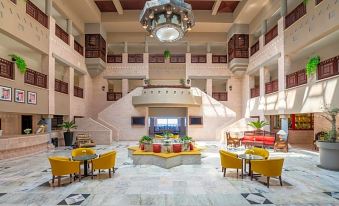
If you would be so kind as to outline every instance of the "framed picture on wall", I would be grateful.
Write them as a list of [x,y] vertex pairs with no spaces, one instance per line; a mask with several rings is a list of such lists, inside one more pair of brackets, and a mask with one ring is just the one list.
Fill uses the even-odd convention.
[[25,92],[24,90],[16,89],[15,90],[14,101],[20,103],[25,103]]
[[12,88],[10,87],[0,86],[0,100],[3,101],[12,101]]
[[37,93],[36,92],[32,92],[28,91],[27,94],[27,103],[30,104],[37,104]]

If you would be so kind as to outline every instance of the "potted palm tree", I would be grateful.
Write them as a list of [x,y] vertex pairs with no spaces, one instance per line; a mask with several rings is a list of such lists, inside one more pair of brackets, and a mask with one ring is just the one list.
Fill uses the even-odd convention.
[[67,131],[64,132],[64,136],[65,146],[72,146],[73,142],[73,132],[71,132],[71,129],[75,129],[78,127],[76,126],[74,121],[67,121],[69,122],[65,122],[60,126],[65,130]]
[[262,130],[262,128],[268,125],[269,125],[269,123],[265,121],[261,121],[257,120],[259,121],[254,121],[247,123],[249,124],[247,125],[252,127],[258,131]]
[[320,161],[320,167],[326,169],[339,171],[339,145],[337,128],[336,122],[336,118],[339,113],[339,108],[331,108],[327,106],[323,109],[324,113],[324,115],[322,115],[325,119],[331,123],[331,130],[327,132],[325,132],[325,138],[317,141],[317,146],[319,147]]

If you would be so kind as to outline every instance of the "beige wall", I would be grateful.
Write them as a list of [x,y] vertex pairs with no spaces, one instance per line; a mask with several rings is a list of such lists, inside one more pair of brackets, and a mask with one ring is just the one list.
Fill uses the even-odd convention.
[[[21,124],[21,115],[25,115],[25,113],[16,114],[17,113],[10,113],[0,112],[1,126],[1,130],[3,130],[3,136],[9,136],[14,135],[21,134],[21,129],[22,131]],[[32,115],[33,124],[32,133],[35,133],[37,130],[39,126],[37,124],[41,117],[40,115]],[[28,116],[29,114],[26,113]]]

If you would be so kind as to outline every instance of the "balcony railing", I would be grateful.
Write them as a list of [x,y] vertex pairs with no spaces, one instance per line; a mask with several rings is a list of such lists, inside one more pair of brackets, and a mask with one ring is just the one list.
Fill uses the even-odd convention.
[[227,55],[212,55],[212,63],[227,63]]
[[107,63],[122,63],[122,55],[108,55],[107,58]]
[[149,57],[149,63],[164,63],[165,61],[164,55],[160,54],[150,54]]
[[83,98],[83,89],[77,86],[74,86],[74,96],[76,97]]
[[83,46],[80,45],[82,44],[80,44],[76,41],[74,39],[74,50],[76,51],[83,56],[84,55]]
[[184,54],[173,54],[175,55],[171,55],[170,62],[171,63],[185,63],[186,61],[186,55]]
[[143,54],[128,54],[128,63],[143,63]]
[[228,61],[230,61],[234,59],[235,58],[248,58],[249,56],[249,35],[247,34],[234,34],[231,38],[228,43]]
[[191,63],[206,63],[207,61],[207,56],[205,55],[191,55]]
[[116,101],[120,99],[121,97],[122,99],[122,93],[120,92],[107,92],[107,101]]
[[9,79],[13,79],[15,78],[14,71],[14,63],[4,59],[0,58],[0,77],[8,78]]
[[105,63],[106,61],[106,42],[104,38],[99,34],[86,34],[85,37],[85,57],[88,58],[101,58]]
[[24,81],[25,83],[40,87],[45,88],[47,88],[47,75],[44,74],[30,69],[26,69]]
[[228,101],[228,93],[226,92],[212,92],[212,97],[217,100],[220,101]]
[[68,94],[68,83],[65,82],[57,79],[55,79],[55,91],[60,92],[66,94]]
[[260,88],[258,87],[254,87],[256,88],[251,88],[250,91],[251,98],[254,98],[260,96]]
[[265,84],[265,94],[269,94],[275,92],[279,91],[278,90],[278,80],[273,80],[273,81],[266,83]]
[[250,54],[251,56],[257,52],[258,50],[259,52],[259,39],[255,44],[251,46],[250,50]]
[[28,0],[26,2],[26,13],[33,17],[36,20],[41,24],[47,28],[48,28],[48,16],[36,6],[30,1]]
[[56,23],[55,25],[55,35],[67,44],[69,44],[69,34],[65,31],[59,26]]
[[271,41],[276,37],[278,36],[278,25],[275,26],[269,31],[265,34],[265,45],[269,43]]
[[318,80],[326,78],[337,75],[339,75],[339,56],[337,56],[332,58],[331,58],[321,62],[318,66],[317,74],[317,78]]
[[292,11],[287,15],[286,14],[285,21],[285,29],[286,29],[306,14],[306,6],[303,2],[300,4]]
[[306,74],[305,69],[303,69],[296,72],[286,75],[286,87],[287,89],[290,88],[305,84],[307,83],[307,78]]

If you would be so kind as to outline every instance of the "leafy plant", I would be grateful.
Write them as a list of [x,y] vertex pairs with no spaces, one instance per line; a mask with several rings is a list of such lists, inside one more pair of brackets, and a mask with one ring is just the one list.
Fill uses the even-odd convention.
[[146,144],[150,144],[154,141],[153,140],[150,136],[146,136],[146,135],[142,137],[141,138],[139,141],[141,143]]
[[339,113],[339,108],[330,108],[329,106],[325,106],[323,110],[325,114],[321,116],[323,117],[331,123],[331,130],[328,132],[327,133],[325,140],[327,139],[328,141],[332,142],[336,142],[337,137],[336,122],[336,117]]
[[67,131],[65,132],[70,132],[72,128],[73,129],[76,129],[77,128],[77,124],[76,126],[74,121],[67,121],[69,122],[65,121],[67,122],[63,122],[63,124],[61,124],[61,127],[65,129]]
[[15,61],[16,64],[20,72],[24,74],[25,73],[27,69],[27,65],[24,59],[21,57],[15,54],[10,54],[9,56],[11,57],[13,61]]
[[150,79],[144,79],[144,81],[145,85],[149,85],[150,83]]
[[269,125],[269,123],[265,121],[261,121],[257,120],[259,121],[253,121],[249,123],[248,122],[248,126],[250,126],[258,130],[262,129],[263,127]]
[[169,138],[173,136],[173,134],[169,131],[165,131],[164,130],[163,135],[165,138]]
[[308,5],[306,4],[310,1],[308,0],[303,0],[304,5]]
[[185,85],[185,79],[180,79],[180,83],[183,85]]
[[180,140],[185,143],[187,143],[192,141],[192,137],[186,136],[182,136],[184,137],[180,137]]
[[320,57],[318,56],[313,56],[315,57],[311,57],[308,61],[306,65],[306,73],[308,77],[312,75],[316,72],[318,65],[320,62]]
[[170,59],[171,58],[171,54],[169,50],[165,50],[163,55],[164,55],[165,60],[166,59]]

